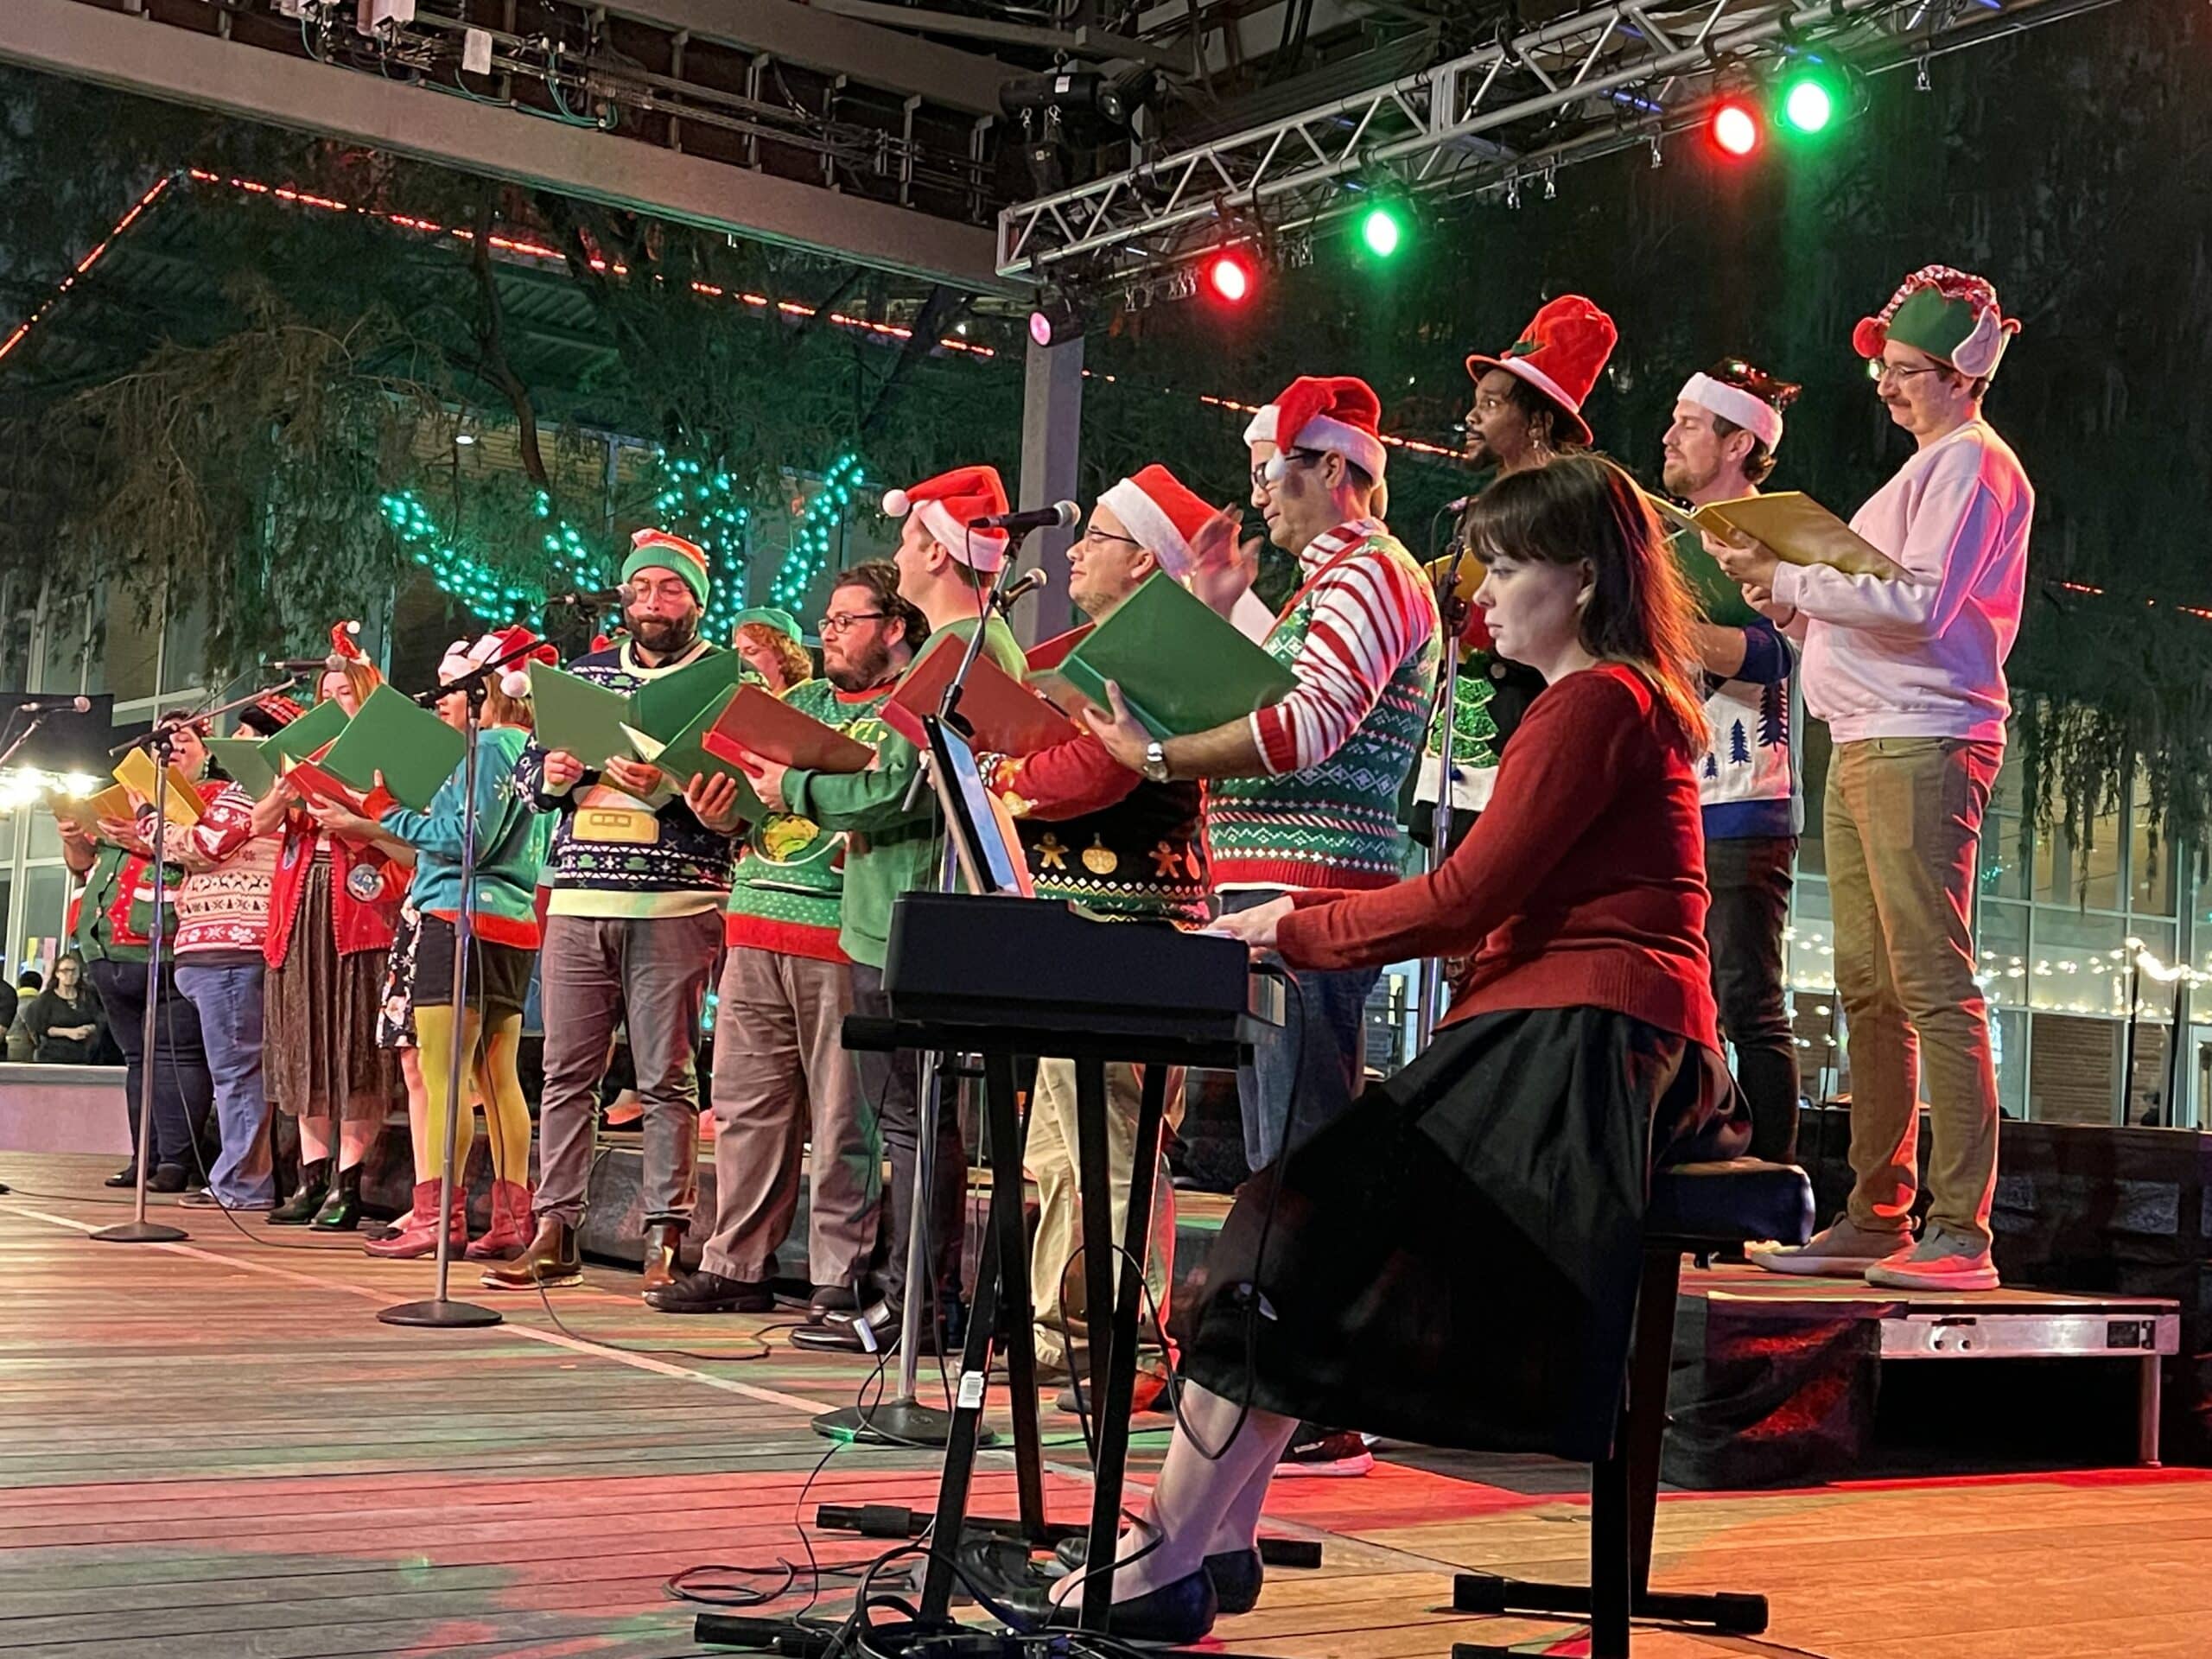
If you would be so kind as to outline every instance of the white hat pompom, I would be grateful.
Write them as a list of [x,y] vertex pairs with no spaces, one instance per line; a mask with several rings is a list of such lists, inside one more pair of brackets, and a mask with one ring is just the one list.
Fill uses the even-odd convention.
[[912,504],[908,493],[903,489],[895,487],[886,493],[882,499],[882,511],[886,515],[897,518],[904,518],[910,510]]

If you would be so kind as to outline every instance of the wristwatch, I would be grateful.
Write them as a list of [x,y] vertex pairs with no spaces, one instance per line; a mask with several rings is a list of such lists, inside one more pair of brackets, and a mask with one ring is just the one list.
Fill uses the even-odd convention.
[[1141,774],[1146,779],[1156,783],[1164,783],[1171,779],[1171,770],[1160,741],[1154,740],[1147,743],[1141,769]]

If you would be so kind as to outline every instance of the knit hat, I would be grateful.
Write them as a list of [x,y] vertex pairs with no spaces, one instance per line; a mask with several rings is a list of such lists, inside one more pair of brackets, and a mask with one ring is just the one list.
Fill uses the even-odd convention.
[[1993,284],[1983,277],[1942,265],[1928,265],[1907,277],[1878,315],[1860,320],[1851,339],[1854,352],[1869,361],[1878,359],[1889,339],[1916,348],[1973,380],[1994,375],[2011,337],[2020,329],[2019,321],[2003,317]]
[[892,489],[883,497],[882,512],[897,518],[918,514],[929,534],[957,559],[980,573],[995,572],[1003,564],[1011,540],[1001,529],[969,529],[970,520],[1008,512],[1008,499],[996,469],[987,465],[957,467],[905,489]]
[[803,633],[798,620],[789,611],[776,607],[755,606],[743,608],[736,613],[731,625],[733,632],[749,624],[758,624],[785,635],[795,643],[804,644]]
[[1555,404],[1566,416],[1577,442],[1587,447],[1595,438],[1580,413],[1618,338],[1612,320],[1586,296],[1565,294],[1543,304],[1515,345],[1498,356],[1471,355],[1465,360],[1468,373],[1478,379],[1488,369],[1499,368],[1531,385]]
[[669,569],[683,580],[702,608],[708,602],[709,588],[708,558],[704,550],[694,543],[653,527],[636,531],[632,538],[632,550],[622,565],[620,580],[626,584],[642,569],[652,568]]
[[499,689],[511,698],[524,699],[531,694],[529,667],[533,661],[557,664],[558,651],[520,625],[512,625],[472,641],[456,639],[446,652],[440,664],[439,678],[448,683],[526,645],[535,645],[526,655],[506,663],[499,671]]
[[1379,486],[1384,479],[1388,452],[1379,433],[1380,402],[1370,386],[1356,377],[1300,377],[1268,404],[1259,410],[1243,434],[1245,443],[1272,442],[1282,450],[1300,448],[1336,453],[1359,467]]
[[1783,432],[1783,412],[1802,388],[1789,383],[1778,381],[1736,358],[1719,366],[1724,377],[1701,372],[1692,375],[1681,391],[1676,401],[1692,403],[1753,434],[1770,455],[1777,449]]
[[281,693],[272,693],[256,700],[252,707],[262,712],[280,728],[298,718],[305,712],[302,705],[296,699]]
[[357,620],[343,620],[331,625],[330,636],[334,658],[352,661],[366,661],[366,657],[359,642],[362,625]]
[[1217,510],[1183,485],[1165,466],[1154,462],[1102,493],[1096,504],[1110,511],[1144,549],[1151,552],[1167,573],[1179,580],[1187,578],[1195,566],[1190,539],[1217,514]]

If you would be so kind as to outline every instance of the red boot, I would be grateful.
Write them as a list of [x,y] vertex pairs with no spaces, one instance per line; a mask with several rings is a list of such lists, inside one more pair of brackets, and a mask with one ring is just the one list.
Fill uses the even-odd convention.
[[[434,1254],[437,1247],[437,1218],[440,1181],[418,1181],[413,1188],[411,1210],[398,1230],[388,1238],[368,1242],[363,1246],[365,1254],[384,1259],[415,1259]],[[458,1255],[467,1248],[464,1195],[456,1192],[451,1226],[451,1249]]]
[[512,1259],[530,1243],[533,1231],[531,1189],[521,1184],[494,1179],[491,1197],[491,1223],[486,1233],[468,1244],[464,1254],[470,1259]]

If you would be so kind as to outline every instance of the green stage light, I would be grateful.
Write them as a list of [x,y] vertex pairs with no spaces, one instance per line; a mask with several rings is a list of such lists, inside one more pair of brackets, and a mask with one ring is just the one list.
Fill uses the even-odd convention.
[[1361,219],[1360,234],[1363,245],[1369,252],[1380,258],[1389,258],[1399,251],[1404,239],[1404,226],[1398,214],[1388,207],[1377,206],[1369,209]]
[[1785,124],[1796,133],[1812,137],[1830,127],[1836,115],[1836,96],[1823,78],[1809,73],[1795,77],[1784,86],[1782,110]]

